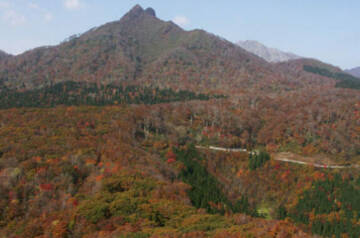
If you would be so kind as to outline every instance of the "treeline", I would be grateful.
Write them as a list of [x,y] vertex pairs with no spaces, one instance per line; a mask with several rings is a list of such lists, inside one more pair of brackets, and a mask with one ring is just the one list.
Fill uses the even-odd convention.
[[297,222],[310,225],[313,233],[316,234],[327,237],[343,237],[342,235],[347,234],[347,237],[351,237],[355,238],[360,237],[360,227],[359,223],[360,215],[360,179],[356,180],[349,178],[344,178],[338,174],[332,175],[324,175],[320,180],[314,181],[311,188],[303,192],[294,208],[287,212],[282,208],[281,214],[286,216],[287,215]]
[[179,91],[175,91],[171,88],[167,89],[162,89],[149,87],[135,86],[99,85],[92,83],[83,83],[68,81],[49,86],[39,89],[21,92],[12,90],[2,90],[0,94],[0,108],[4,109],[18,107],[53,107],[59,105],[89,105],[98,106],[122,104],[155,104],[179,101],[198,100],[208,100],[212,98],[220,98],[220,95],[213,95],[199,94],[189,91],[183,90]]
[[234,213],[244,213],[251,216],[260,217],[256,210],[250,204],[246,196],[242,196],[238,201],[232,204],[222,191],[221,185],[214,176],[213,177],[201,163],[202,159],[193,145],[184,150],[176,150],[175,152],[177,160],[181,161],[185,165],[184,169],[180,172],[179,177],[186,183],[193,187],[188,191],[188,195],[191,200],[193,205],[197,208],[204,208],[210,213],[219,213],[223,214],[227,211],[230,211]]
[[332,78],[338,81],[336,84],[336,87],[347,88],[356,89],[360,89],[360,79],[357,78],[349,74],[340,72],[332,72],[327,69],[308,65],[304,65],[303,69],[308,72],[316,74],[327,77]]

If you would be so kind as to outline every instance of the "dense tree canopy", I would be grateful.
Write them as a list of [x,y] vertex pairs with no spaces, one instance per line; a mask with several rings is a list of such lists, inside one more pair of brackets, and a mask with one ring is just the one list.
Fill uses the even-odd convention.
[[[275,233],[291,235],[295,237],[309,237],[289,221],[267,221],[261,218],[253,218],[244,214],[255,215],[253,203],[249,201],[246,194],[240,194],[234,199],[228,196],[227,187],[206,164],[207,158],[191,147],[174,147],[162,142],[161,130],[150,130],[150,110],[143,110],[151,106],[139,105],[126,106],[98,107],[62,107],[38,109],[34,108],[2,110],[0,116],[0,179],[0,235],[7,237],[102,237],[112,236],[127,237],[175,236],[198,237],[251,236],[272,237]],[[176,143],[176,139],[170,134],[167,142]],[[181,119],[172,114],[174,123]],[[164,107],[164,105],[154,105],[153,107]]]

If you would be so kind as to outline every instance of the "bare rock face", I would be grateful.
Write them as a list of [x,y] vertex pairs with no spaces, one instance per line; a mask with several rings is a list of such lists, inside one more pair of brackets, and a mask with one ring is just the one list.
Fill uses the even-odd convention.
[[303,58],[292,53],[284,52],[277,49],[267,47],[264,45],[256,41],[252,41],[248,40],[249,41],[240,41],[236,44],[238,45],[249,52],[250,52],[264,59],[269,62],[275,62],[273,63],[279,62],[283,62],[296,59]]

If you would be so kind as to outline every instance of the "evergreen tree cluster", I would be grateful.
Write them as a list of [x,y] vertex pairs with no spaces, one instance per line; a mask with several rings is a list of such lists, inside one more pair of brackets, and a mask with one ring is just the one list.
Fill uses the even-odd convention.
[[259,153],[250,153],[249,156],[248,166],[250,170],[256,170],[257,168],[261,168],[266,162],[270,160],[270,155],[266,152],[262,151]]
[[252,207],[248,200],[248,198],[247,196],[243,196],[238,200],[236,201],[232,208],[233,211],[237,213],[244,213],[251,216],[256,217],[261,217],[262,215],[257,212],[257,210]]
[[296,206],[287,215],[297,222],[311,225],[312,231],[313,233],[327,237],[342,237],[342,234],[346,234],[350,237],[356,238],[360,237],[360,226],[358,225],[360,220],[360,178],[356,181],[349,179],[344,179],[338,174],[336,174],[323,180],[318,180],[314,182],[311,188],[303,192]]
[[[219,213],[224,214],[225,211],[231,211],[235,213],[244,213],[248,215],[256,217],[259,216],[256,210],[252,208],[246,196],[242,196],[234,205],[230,202],[221,189],[221,184],[217,181],[215,177],[211,175],[203,165],[201,165],[201,158],[196,149],[195,146],[191,145],[185,150],[177,150],[175,153],[178,160],[184,163],[185,167],[181,172],[179,176],[183,181],[193,187],[187,192],[193,204],[196,208],[204,208],[210,213]],[[221,206],[214,206],[219,205]]]
[[360,79],[357,78],[349,74],[340,72],[332,72],[327,69],[308,65],[304,65],[303,69],[308,72],[316,74],[327,77],[332,78],[338,81],[336,84],[336,87],[347,88],[356,89],[360,89]]
[[277,217],[275,218],[282,220],[286,218],[288,214],[288,213],[284,205],[280,205],[277,211]]
[[177,101],[200,100],[208,100],[211,98],[218,98],[223,96],[216,95],[212,96],[203,94],[197,94],[193,92],[184,90],[179,91],[175,91],[171,89],[162,89],[149,87],[133,86],[101,85],[68,81],[38,89],[28,91],[0,90],[0,108],[2,109],[18,107],[53,107],[59,105],[88,105],[99,106],[121,104],[153,104],[173,102]]

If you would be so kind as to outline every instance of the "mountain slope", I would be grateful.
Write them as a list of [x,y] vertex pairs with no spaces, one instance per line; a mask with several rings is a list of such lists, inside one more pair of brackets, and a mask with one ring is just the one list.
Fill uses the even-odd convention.
[[248,41],[241,41],[237,42],[238,45],[248,51],[264,59],[269,62],[280,62],[297,59],[302,57],[296,55],[292,53],[284,52],[274,48],[270,48],[256,41],[246,40]]
[[197,87],[202,86],[207,88],[211,79],[215,85],[227,85],[223,82],[237,84],[241,81],[248,80],[263,75],[274,75],[270,66],[261,59],[230,43],[215,36],[200,30],[186,32],[172,22],[165,22],[158,19],[152,9],[145,10],[137,5],[121,19],[91,30],[75,38],[54,47],[44,47],[32,50],[11,59],[7,62],[0,64],[0,79],[6,87],[14,89],[29,89],[40,88],[55,83],[67,81],[95,82],[104,84],[114,82],[124,82],[135,83],[144,82],[161,85],[169,84],[175,87],[184,87],[186,83]]
[[10,55],[5,52],[0,50],[0,60],[4,59],[8,57],[10,57]]
[[[290,222],[252,218],[246,215],[252,206],[244,198],[233,208],[236,212],[229,211],[230,202],[224,197],[221,184],[208,171],[204,165],[205,157],[194,150],[180,151],[168,147],[169,141],[161,146],[156,146],[162,136],[155,136],[156,131],[148,130],[148,140],[141,136],[144,127],[157,110],[164,111],[159,104],[154,107],[141,106],[131,107],[60,107],[48,109],[22,109],[2,110],[0,117],[0,173],[1,177],[0,184],[0,236],[12,238],[59,237],[192,237],[200,238],[211,237],[274,237],[273,233],[279,233],[287,237],[311,237]],[[183,118],[184,114],[176,110],[176,118],[169,114],[174,120],[167,120],[166,125],[177,124],[178,118]],[[232,198],[231,203],[236,201],[238,197]],[[186,173],[186,168],[192,172]],[[156,117],[157,122],[162,121]]]
[[346,72],[356,77],[360,78],[360,67],[357,67],[352,69],[346,70],[345,69]]

